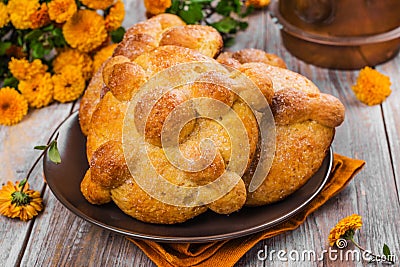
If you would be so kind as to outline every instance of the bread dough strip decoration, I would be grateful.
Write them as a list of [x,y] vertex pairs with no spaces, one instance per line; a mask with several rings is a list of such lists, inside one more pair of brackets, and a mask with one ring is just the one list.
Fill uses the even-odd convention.
[[198,84],[208,84],[225,87],[227,86],[206,78],[208,74],[215,75],[222,75],[232,88],[226,88],[236,94],[250,107],[258,122],[261,138],[260,160],[252,179],[250,190],[254,191],[263,181],[267,175],[272,163],[275,149],[275,125],[273,116],[266,99],[258,88],[247,76],[232,68],[224,67],[218,63],[208,62],[193,62],[175,66],[158,73],[145,83],[133,97],[130,102],[125,116],[123,128],[123,151],[129,169],[135,181],[147,194],[164,203],[176,206],[193,207],[200,206],[214,202],[231,191],[239,181],[246,170],[250,156],[249,141],[245,127],[240,118],[230,106],[217,99],[209,97],[198,97],[190,98],[176,107],[169,113],[162,126],[161,139],[161,146],[170,164],[184,172],[194,173],[203,171],[212,164],[216,156],[217,147],[210,138],[206,138],[198,141],[200,156],[196,159],[188,158],[182,153],[180,136],[185,126],[200,118],[206,118],[214,121],[222,126],[230,138],[231,152],[225,171],[213,181],[203,185],[195,184],[178,185],[170,181],[157,171],[149,154],[156,147],[146,140],[146,125],[149,120],[154,120],[152,111],[160,100],[175,90],[182,91],[186,90],[191,91]]

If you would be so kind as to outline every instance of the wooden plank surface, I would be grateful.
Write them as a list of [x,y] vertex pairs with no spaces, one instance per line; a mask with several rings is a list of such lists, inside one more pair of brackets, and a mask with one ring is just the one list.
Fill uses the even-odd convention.
[[[48,107],[37,110],[33,110],[24,118],[22,122],[12,127],[0,126],[0,157],[1,167],[0,180],[2,185],[9,180],[13,182],[24,179],[28,171],[40,153],[32,148],[36,145],[42,145],[47,143],[51,134],[58,125],[69,115],[72,104],[53,104]],[[18,263],[23,254],[26,241],[30,236],[30,231],[36,220],[36,219],[27,223],[21,222],[17,219],[12,220],[0,215],[0,245],[1,249],[0,258],[0,266],[12,266]],[[42,171],[42,165],[40,162],[32,174],[28,181],[35,190],[43,191],[44,185]]]
[[[257,259],[257,252],[264,249],[271,250],[299,251],[312,249],[319,253],[328,248],[327,237],[331,228],[341,218],[357,212],[364,217],[364,225],[361,232],[357,234],[358,241],[368,249],[379,252],[384,242],[400,257],[400,240],[398,230],[400,226],[399,185],[400,157],[396,151],[400,151],[400,121],[398,115],[400,111],[400,86],[398,68],[400,64],[400,56],[393,60],[376,68],[392,78],[392,94],[382,106],[368,107],[357,101],[350,88],[357,76],[358,71],[338,71],[319,68],[304,63],[291,56],[281,44],[278,26],[273,23],[266,11],[261,11],[251,17],[249,30],[237,36],[237,43],[229,50],[237,50],[244,47],[260,48],[280,56],[287,62],[289,69],[299,72],[314,81],[322,91],[336,96],[346,105],[346,119],[344,124],[338,128],[333,146],[336,153],[366,160],[367,164],[364,169],[347,188],[312,215],[297,230],[260,242],[239,261],[235,266],[363,266],[363,262],[333,261],[325,257],[322,261],[310,262],[299,262],[261,261]],[[30,181],[35,189],[43,189],[46,208],[35,220],[25,223],[0,217],[0,245],[1,249],[0,266],[112,266],[155,266],[152,262],[134,245],[121,236],[99,228],[77,217],[60,204],[43,182],[41,165],[33,174]],[[54,104],[47,108],[32,112],[22,123],[12,127],[0,127],[0,159],[2,163],[0,177],[1,181],[22,179],[38,154],[32,147],[46,142],[55,126],[69,114],[73,104],[61,105]],[[128,11],[124,25],[128,26],[145,18],[142,1],[125,1]]]

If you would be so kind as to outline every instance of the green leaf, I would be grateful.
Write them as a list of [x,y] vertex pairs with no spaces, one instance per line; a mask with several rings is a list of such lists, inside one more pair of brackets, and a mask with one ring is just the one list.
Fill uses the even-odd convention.
[[60,154],[57,147],[57,142],[58,141],[54,140],[50,143],[49,148],[48,155],[50,160],[55,163],[57,164],[61,163],[61,159]]
[[219,14],[223,16],[229,16],[230,14],[234,9],[232,6],[227,5],[225,1],[219,1],[215,9],[215,11]]
[[60,28],[56,28],[51,31],[51,32],[53,36],[62,36],[62,29]]
[[43,28],[43,31],[52,31],[54,28],[54,24],[51,24]]
[[10,42],[0,42],[0,56],[5,55],[5,54],[8,48],[9,49],[11,47],[12,43]]
[[241,1],[239,0],[233,0],[233,4],[235,8],[235,13],[239,14],[241,11],[243,5]]
[[192,0],[189,2],[194,3],[209,4],[214,0]]
[[168,13],[175,14],[179,13],[178,12],[181,8],[180,4],[180,0],[173,0],[171,6],[165,11]]
[[119,28],[111,32],[111,38],[114,43],[118,43],[122,41],[123,38],[125,33],[125,29],[123,27],[119,27]]
[[197,3],[193,3],[191,4],[190,4],[187,10],[185,10],[183,9],[178,11],[178,16],[179,16],[188,24],[194,24],[202,20],[204,17],[202,9],[202,5]]
[[391,254],[389,247],[385,244],[384,243],[383,250],[383,254],[388,258]]
[[41,59],[43,58],[45,54],[45,50],[41,42],[35,42],[31,44],[32,57],[35,59]]
[[19,82],[14,76],[10,76],[12,77],[5,78],[3,83],[3,87],[9,86],[7,87],[17,88],[19,83]]
[[248,27],[248,23],[246,22],[238,22],[238,27],[239,25],[240,30],[244,30]]
[[17,38],[17,44],[20,46],[24,45],[23,44],[23,40],[22,36],[19,35]]
[[238,13],[241,18],[247,17],[249,15],[254,11],[254,7],[252,6],[250,6],[246,8],[243,12],[239,13]]
[[236,30],[237,25],[237,21],[230,17],[226,17],[221,20],[215,23],[212,23],[211,26],[212,26],[220,32],[223,33],[230,33]]
[[228,37],[224,39],[224,46],[226,47],[230,47],[234,45],[235,41],[236,40],[232,37]]
[[39,38],[43,33],[40,29],[36,29],[36,30],[31,31],[24,36],[24,40],[28,41],[33,40],[35,40]]
[[34,149],[37,150],[44,150],[49,146],[43,145],[39,145],[41,146],[35,146]]

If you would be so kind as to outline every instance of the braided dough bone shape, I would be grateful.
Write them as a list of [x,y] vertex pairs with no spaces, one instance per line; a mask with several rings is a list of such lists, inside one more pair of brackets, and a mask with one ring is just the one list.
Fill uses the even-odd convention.
[[[227,101],[246,123],[245,127],[251,144],[251,156],[248,161],[252,163],[242,180],[227,194],[211,204],[194,207],[182,207],[165,204],[151,197],[138,186],[129,171],[123,156],[121,140],[123,119],[127,106],[127,102],[137,89],[153,75],[164,69],[179,63],[197,61],[214,61],[210,58],[219,53],[222,43],[215,33],[208,28],[202,32],[201,28],[191,26],[186,29],[177,17],[163,14],[136,25],[130,29],[112,57],[93,78],[82,100],[80,112],[80,121],[83,132],[88,135],[87,150],[90,167],[81,183],[81,190],[87,200],[94,204],[101,204],[113,201],[126,213],[142,221],[154,223],[179,223],[194,217],[210,209],[218,213],[227,214],[240,209],[246,201],[248,205],[261,205],[279,200],[291,193],[303,184],[319,166],[333,137],[334,130],[332,125],[323,125],[318,122],[319,117],[312,112],[316,117],[303,118],[298,121],[289,120],[277,125],[277,153],[270,173],[258,190],[249,194],[244,187],[249,181],[252,170],[257,162],[256,147],[258,136],[258,129],[253,115],[247,106],[237,99],[232,102],[232,95],[228,96]],[[198,157],[197,144],[200,139],[210,137],[210,133],[221,133],[214,142],[218,144],[219,151],[210,167],[202,172],[189,174],[178,170],[169,164],[157,142],[153,142],[149,155],[157,169],[173,183],[197,186],[209,182],[224,170],[229,153],[229,145],[225,141],[224,132],[218,124],[200,118],[182,138],[186,138],[183,149],[188,157]],[[277,114],[284,114],[280,111],[289,109],[279,105],[274,109],[274,103],[281,103],[287,94],[278,94],[278,88],[284,86],[277,77],[283,74],[290,77],[294,75],[296,82],[293,87],[306,85],[313,99],[321,95],[316,87],[303,77],[283,69],[271,67],[262,63],[248,63],[225,56],[225,58],[235,63],[240,70],[251,78],[259,87]],[[299,154],[290,153],[293,149],[287,141],[297,137],[295,128],[303,132],[302,140],[309,138],[308,134],[313,133],[316,139],[323,138],[324,142],[316,143],[300,141],[296,147],[299,152],[305,146],[318,146],[321,152],[310,158],[311,168],[307,165],[307,172],[300,167],[295,175],[288,175],[289,179],[295,180],[287,190],[285,184],[278,185],[274,180],[278,181],[287,171],[284,167],[292,164],[279,160],[289,155],[299,161]],[[188,38],[196,41],[200,45],[189,47],[207,55],[176,45],[186,46],[191,43],[186,40],[170,44],[175,39],[170,37],[177,29],[186,30]],[[192,93],[172,92],[171,97],[165,100],[177,99],[177,103]],[[264,80],[259,78],[260,70],[265,69],[263,76],[268,73]],[[252,51],[243,52],[247,61]],[[271,79],[274,84],[275,95],[272,90]],[[276,185],[269,191],[271,183]],[[157,42],[165,45],[157,47]],[[261,53],[257,51],[258,59]],[[102,71],[104,80],[100,76]]]

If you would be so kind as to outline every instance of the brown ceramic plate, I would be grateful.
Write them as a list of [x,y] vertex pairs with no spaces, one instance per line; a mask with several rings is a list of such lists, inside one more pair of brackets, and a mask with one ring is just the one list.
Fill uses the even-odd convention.
[[301,188],[283,201],[270,205],[259,207],[246,207],[235,213],[228,216],[214,213],[209,211],[184,223],[173,225],[160,225],[141,222],[125,214],[113,203],[100,206],[89,204],[80,192],[80,183],[88,167],[85,150],[86,139],[81,132],[78,120],[78,113],[74,113],[61,125],[57,132],[59,132],[58,145],[63,163],[57,165],[53,163],[45,156],[44,163],[44,172],[48,185],[53,193],[61,203],[76,215],[102,228],[130,237],[165,242],[203,242],[235,238],[251,234],[269,228],[290,218],[303,209],[320,192],[327,181],[331,170],[333,157],[331,149],[321,167],[315,175]]

